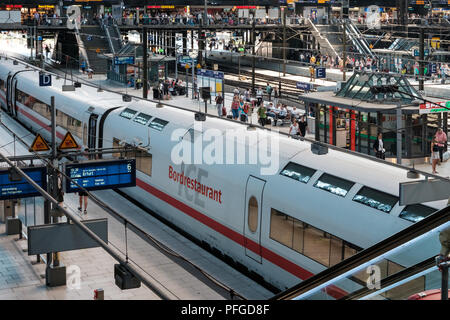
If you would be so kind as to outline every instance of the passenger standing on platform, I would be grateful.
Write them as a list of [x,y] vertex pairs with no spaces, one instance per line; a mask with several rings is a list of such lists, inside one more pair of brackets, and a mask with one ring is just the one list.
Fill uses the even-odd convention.
[[83,74],[85,74],[86,66],[86,62],[83,60],[81,63],[81,69]]
[[438,148],[440,162],[444,161],[443,160],[443,153],[445,149],[445,145],[447,144],[447,136],[445,132],[443,132],[442,128],[438,128],[437,133],[436,131],[435,137]]
[[307,124],[306,117],[303,115],[301,118],[301,119],[298,124],[300,136],[305,137],[307,130]]
[[299,132],[299,126],[295,118],[294,118],[292,123],[290,127],[289,134],[289,135],[294,137],[298,136]]
[[276,105],[278,104],[279,94],[277,87],[275,87],[274,90],[274,104]]
[[261,105],[263,97],[263,92],[261,88],[258,88],[256,93],[257,103],[258,106],[262,106]]
[[237,120],[239,117],[239,96],[234,96],[233,99],[231,106],[232,112],[232,116],[233,120]]
[[313,65],[311,65],[309,66],[310,78],[310,82],[314,82],[315,78],[315,69]]
[[220,117],[222,117],[223,113],[223,109],[222,111],[223,105],[223,98],[219,92],[215,99],[218,115]]
[[250,98],[250,93],[248,89],[247,88],[244,94],[244,97],[246,102],[250,102],[251,101]]
[[382,133],[378,133],[377,139],[374,144],[373,147],[376,157],[384,160],[385,158],[385,153],[384,144],[382,138]]
[[267,117],[266,112],[267,110],[263,103],[259,108],[258,110],[259,122],[263,127],[265,126]]
[[235,97],[238,96],[239,98],[240,93],[239,89],[236,87],[233,92]]
[[432,172],[433,174],[437,174],[436,167],[437,164],[440,159],[439,156],[439,148],[437,142],[435,138],[433,138],[431,145],[431,152],[432,158],[431,156],[432,162]]
[[269,101],[271,101],[271,97],[273,89],[270,85],[271,84],[267,83],[266,90],[267,96],[268,94]]

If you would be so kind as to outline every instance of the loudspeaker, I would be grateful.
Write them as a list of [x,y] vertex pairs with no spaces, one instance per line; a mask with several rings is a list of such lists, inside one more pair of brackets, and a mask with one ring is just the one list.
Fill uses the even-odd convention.
[[120,264],[115,264],[114,267],[114,272],[115,284],[122,290],[138,288],[141,286],[141,283],[139,279],[138,279],[128,271],[126,267]]
[[204,100],[209,100],[211,98],[210,87],[202,87],[200,88],[201,90],[201,98]]

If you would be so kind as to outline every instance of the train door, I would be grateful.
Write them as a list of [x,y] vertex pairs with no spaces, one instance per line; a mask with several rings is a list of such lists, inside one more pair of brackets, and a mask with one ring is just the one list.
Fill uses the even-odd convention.
[[247,181],[245,197],[244,232],[244,238],[245,254],[249,257],[262,264],[261,249],[261,226],[262,212],[263,192],[266,181],[260,179],[250,175]]
[[11,109],[11,87],[12,89],[11,82],[12,76],[9,74],[7,78],[6,85],[6,106],[7,112],[11,114],[12,110]]
[[88,148],[91,149],[95,149],[96,147],[96,133],[97,121],[98,115],[96,114],[91,114],[89,119],[88,128]]

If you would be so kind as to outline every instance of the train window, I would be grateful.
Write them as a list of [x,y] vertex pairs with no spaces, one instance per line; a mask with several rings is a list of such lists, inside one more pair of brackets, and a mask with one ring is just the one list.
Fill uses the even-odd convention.
[[258,223],[258,204],[257,199],[253,196],[249,199],[248,208],[248,226],[249,230],[253,233],[257,231]]
[[355,196],[352,200],[361,203],[365,205],[384,212],[389,213],[398,201],[398,197],[389,194],[367,187],[363,187]]
[[418,204],[413,204],[415,205],[410,205],[406,206],[400,214],[399,217],[412,222],[416,222],[420,221],[426,217],[430,215],[436,211],[436,209],[424,205]]
[[304,229],[304,249],[303,254],[320,263],[326,266],[330,265],[329,264],[330,252],[330,243],[331,239],[329,234],[321,230],[311,226]]
[[135,118],[133,121],[143,125],[146,125],[148,121],[153,117],[151,116],[143,113],[139,113]]
[[305,183],[307,183],[315,172],[317,171],[315,170],[307,167],[291,162],[286,165],[286,166],[281,172],[280,174],[298,181]]
[[162,131],[164,128],[169,122],[158,118],[155,118],[149,125],[149,127],[159,131]]
[[130,119],[134,117],[134,116],[137,112],[137,111],[127,108],[121,112],[120,115],[122,117],[127,118],[125,119]]
[[345,241],[326,232],[287,215],[277,210],[272,208],[270,222],[270,238],[326,266],[332,266],[349,257],[357,253],[360,249],[353,245],[349,244]]
[[293,247],[293,237],[294,219],[286,215],[279,211],[272,208],[271,213],[270,238],[279,242],[291,248]]
[[343,197],[345,197],[348,192],[354,184],[353,182],[324,173],[316,182],[314,186],[321,189]]

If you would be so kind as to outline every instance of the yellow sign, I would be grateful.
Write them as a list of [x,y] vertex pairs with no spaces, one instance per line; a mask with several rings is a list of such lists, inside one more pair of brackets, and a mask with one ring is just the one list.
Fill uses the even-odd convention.
[[70,132],[67,132],[60,145],[58,148],[59,150],[74,149],[79,149],[80,147],[75,140]]
[[47,143],[42,137],[40,134],[37,134],[37,135],[32,144],[29,150],[30,152],[35,151],[33,152],[48,151],[50,150],[50,148]]
[[100,49],[98,47],[96,50],[96,53],[100,53]]
[[197,69],[200,69],[201,67],[201,65],[199,63],[197,66]]
[[373,49],[373,44],[371,44],[369,45],[370,49]]
[[188,69],[190,68],[190,65],[189,64],[185,64],[185,68]]
[[56,7],[53,5],[38,5],[38,8],[41,9],[53,9]]

